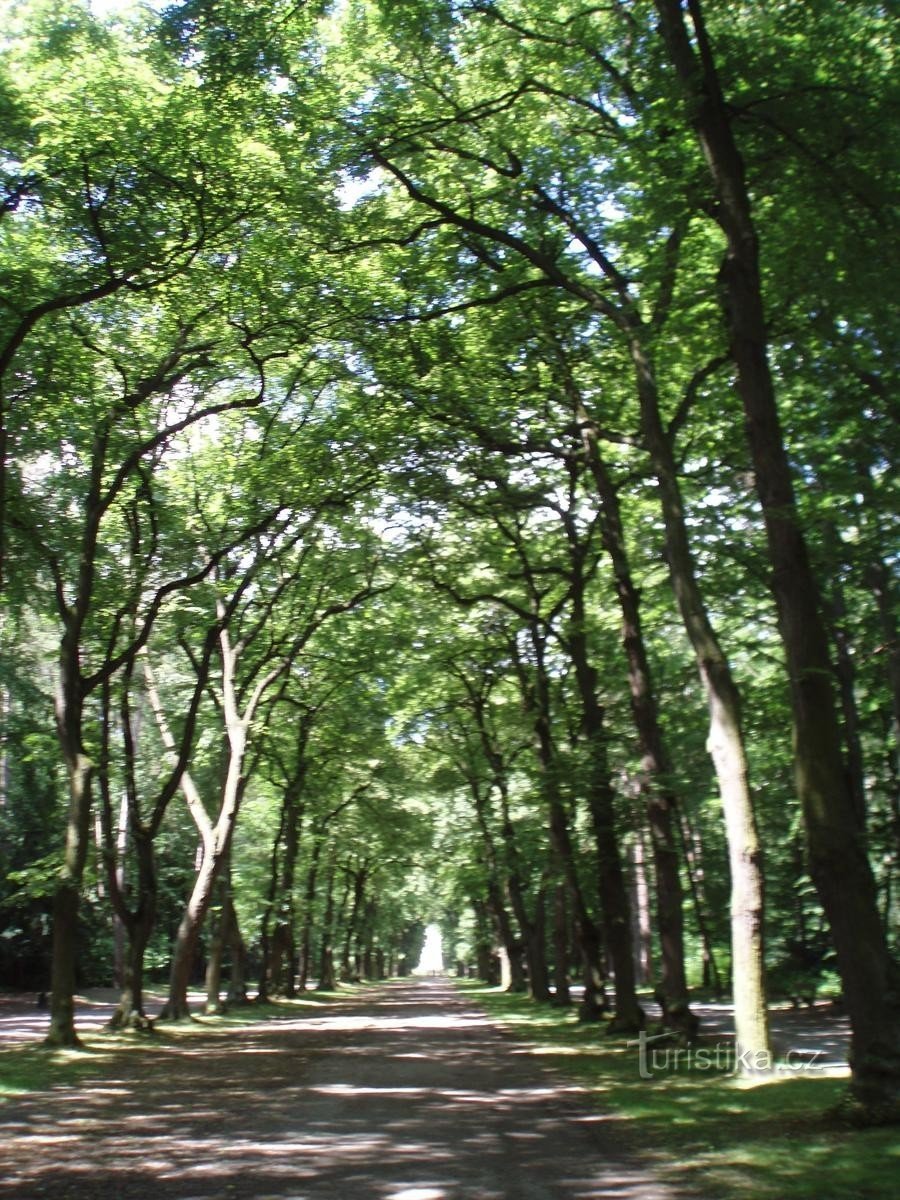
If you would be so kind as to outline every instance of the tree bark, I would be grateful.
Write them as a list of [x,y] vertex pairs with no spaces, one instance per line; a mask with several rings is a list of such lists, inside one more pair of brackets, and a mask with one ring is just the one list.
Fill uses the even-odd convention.
[[609,557],[622,618],[621,635],[628,671],[631,711],[641,750],[641,768],[647,784],[641,788],[649,826],[654,866],[657,926],[661,953],[661,975],[659,989],[665,1022],[691,1038],[697,1034],[699,1023],[690,1008],[684,957],[684,904],[675,831],[679,802],[671,782],[673,773],[660,722],[657,697],[643,632],[639,590],[633,580],[624,532],[618,492],[600,450],[596,426],[587,413],[571,375],[566,371],[568,388],[573,401],[587,465],[600,501],[599,521],[603,546]]
[[82,881],[90,840],[90,816],[94,767],[83,746],[81,683],[74,627],[70,627],[62,641],[61,676],[56,706],[58,734],[67,769],[69,797],[63,862],[52,905],[53,931],[51,971],[50,1025],[45,1041],[48,1046],[72,1047],[80,1045],[74,1023],[74,998],[77,978],[76,961],[78,918]]
[[320,956],[319,977],[316,988],[321,991],[335,991],[337,987],[333,948],[334,924],[334,889],[336,873],[336,862],[332,856],[326,887],[326,901],[322,921],[322,928],[320,946]]
[[553,974],[554,990],[552,1000],[556,1006],[568,1006],[571,1002],[571,995],[569,983],[570,925],[567,888],[564,882],[559,881],[554,888],[553,929],[554,954],[553,959]]
[[570,510],[562,514],[570,551],[569,582],[571,593],[571,623],[566,644],[575,672],[582,713],[582,728],[588,760],[586,791],[597,847],[600,897],[606,948],[612,961],[615,992],[615,1009],[609,1030],[619,1032],[636,1032],[644,1026],[644,1015],[637,1001],[631,937],[631,918],[615,810],[615,797],[611,782],[606,743],[605,714],[597,696],[597,676],[588,654],[585,585],[585,548],[578,538]]
[[663,38],[687,99],[689,115],[710,171],[717,202],[717,218],[727,240],[727,253],[720,273],[746,429],[765,526],[772,571],[772,584],[787,661],[794,728],[796,781],[805,820],[811,874],[831,927],[852,1031],[851,1091],[863,1110],[877,1115],[900,1104],[900,969],[890,955],[878,911],[875,883],[840,754],[841,739],[833,695],[832,671],[820,598],[799,519],[769,364],[757,235],[741,155],[735,142],[699,0],[688,0],[695,50],[679,0],[656,0]]
[[594,1022],[606,1011],[605,978],[601,940],[587,907],[577,870],[565,806],[558,784],[556,756],[552,733],[549,680],[546,672],[544,642],[537,624],[532,622],[530,632],[534,658],[533,680],[529,682],[524,664],[518,663],[524,704],[532,719],[534,745],[541,795],[547,811],[550,842],[566,883],[572,905],[575,934],[582,961],[585,989],[579,1008],[579,1019]]

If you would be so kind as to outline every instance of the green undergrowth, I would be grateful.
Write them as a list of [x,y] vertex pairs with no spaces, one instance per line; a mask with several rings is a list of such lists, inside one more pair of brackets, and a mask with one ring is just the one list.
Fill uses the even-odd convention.
[[615,1121],[615,1137],[649,1162],[662,1179],[692,1194],[732,1200],[894,1200],[900,1175],[900,1142],[897,1127],[856,1130],[827,1115],[846,1091],[847,1079],[797,1068],[752,1086],[735,1079],[726,1068],[715,1070],[716,1054],[709,1042],[705,1060],[683,1056],[672,1070],[672,1055],[658,1054],[655,1061],[645,1049],[642,1079],[639,1046],[605,1034],[602,1026],[578,1023],[574,1013],[479,985],[461,982],[463,992],[524,1043],[523,1051],[585,1089],[589,1101]]

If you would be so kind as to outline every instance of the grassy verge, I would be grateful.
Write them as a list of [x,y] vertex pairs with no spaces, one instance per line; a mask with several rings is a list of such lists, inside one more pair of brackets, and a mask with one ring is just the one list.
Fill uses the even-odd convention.
[[769,1082],[748,1086],[716,1066],[717,1057],[711,1045],[706,1058],[682,1056],[674,1070],[672,1055],[645,1049],[642,1078],[639,1048],[622,1039],[606,1037],[600,1027],[579,1024],[572,1013],[471,983],[458,984],[467,995],[525,1043],[529,1053],[584,1088],[591,1103],[611,1115],[633,1148],[650,1159],[662,1179],[720,1200],[892,1200],[898,1194],[897,1181],[900,1176],[900,1141],[896,1128],[854,1130],[825,1116],[846,1088],[846,1078],[825,1076],[812,1070],[789,1070]]
[[349,984],[334,992],[308,992],[293,999],[237,1006],[219,1014],[205,1014],[198,1005],[189,1021],[155,1026],[152,1033],[96,1029],[78,1030],[82,1046],[78,1049],[47,1048],[37,1041],[0,1048],[0,1108],[10,1099],[26,1093],[46,1091],[54,1087],[74,1085],[89,1077],[101,1076],[115,1058],[118,1070],[136,1069],[145,1058],[151,1058],[161,1050],[180,1046],[188,1049],[192,1040],[198,1041],[219,1035],[226,1038],[237,1029],[261,1023],[296,1019],[317,1014],[336,1002],[346,1000],[366,990],[367,984]]

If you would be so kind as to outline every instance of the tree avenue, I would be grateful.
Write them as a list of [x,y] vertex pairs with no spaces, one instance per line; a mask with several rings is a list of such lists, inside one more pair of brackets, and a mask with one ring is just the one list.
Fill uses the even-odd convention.
[[849,1112],[865,1123],[900,1114],[900,706],[896,555],[895,310],[883,303],[897,246],[894,143],[883,135],[899,103],[891,28],[883,5],[650,1],[600,6],[527,0],[174,3],[155,13],[26,0],[3,11],[0,50],[0,898],[0,985],[50,993],[49,1044],[78,1045],[74,999],[80,988],[114,983],[122,995],[112,1024],[141,1032],[190,1016],[189,990],[204,985],[207,1011],[411,971],[430,921],[442,926],[447,966],[602,1022],[611,1039],[655,1026],[685,1046],[704,1034],[697,1004],[714,997],[733,1000],[737,1061],[744,1074],[771,1075],[770,1003],[839,993],[852,1030]]

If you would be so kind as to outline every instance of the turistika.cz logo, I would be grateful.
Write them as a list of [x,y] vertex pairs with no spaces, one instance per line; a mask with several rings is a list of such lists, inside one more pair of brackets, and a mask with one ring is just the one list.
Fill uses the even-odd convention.
[[825,1069],[824,1051],[791,1050],[781,1059],[776,1060],[770,1051],[754,1050],[739,1051],[733,1042],[727,1041],[695,1046],[671,1045],[672,1035],[668,1033],[650,1035],[642,1031],[637,1039],[626,1042],[627,1047],[638,1049],[638,1073],[641,1079],[649,1079],[661,1074],[713,1072],[719,1074],[730,1075],[781,1072],[817,1072]]

